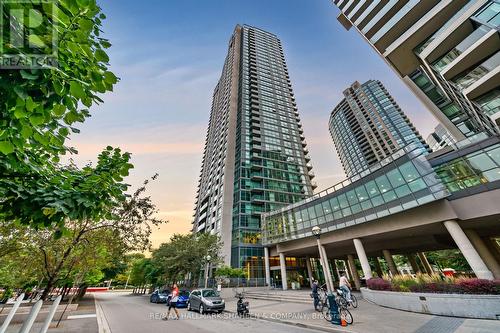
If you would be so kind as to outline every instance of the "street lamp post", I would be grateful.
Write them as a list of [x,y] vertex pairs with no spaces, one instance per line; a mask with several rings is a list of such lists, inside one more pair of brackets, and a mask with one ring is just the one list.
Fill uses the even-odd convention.
[[333,281],[331,280],[330,271],[328,265],[328,261],[326,257],[326,253],[324,254],[320,239],[321,233],[321,228],[318,226],[313,226],[312,231],[313,235],[316,237],[320,259],[321,264],[323,267],[323,271],[325,276],[325,280],[327,287],[328,295],[327,295],[331,317],[332,318],[331,322],[334,324],[340,325],[341,323],[337,304],[333,293],[334,291]]
[[210,263],[211,257],[210,255],[206,255],[204,259],[205,259],[206,263],[205,272],[205,288],[209,287],[208,286],[209,271],[210,267]]

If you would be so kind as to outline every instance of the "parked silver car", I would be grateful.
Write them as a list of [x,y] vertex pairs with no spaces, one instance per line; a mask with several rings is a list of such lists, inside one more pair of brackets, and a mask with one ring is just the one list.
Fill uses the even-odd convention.
[[201,314],[208,312],[222,312],[225,308],[225,302],[220,296],[218,292],[212,289],[196,289],[191,292],[189,297],[188,310],[197,310]]

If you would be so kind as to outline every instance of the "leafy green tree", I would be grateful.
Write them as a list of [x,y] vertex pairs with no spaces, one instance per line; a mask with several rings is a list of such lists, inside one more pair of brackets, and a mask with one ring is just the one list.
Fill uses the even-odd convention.
[[459,249],[451,249],[449,250],[444,250],[427,252],[425,253],[429,262],[436,265],[440,269],[448,268],[452,268],[458,271],[471,271],[471,269],[465,258],[462,254]]
[[[57,32],[58,66],[27,70],[0,70],[0,221],[17,220],[37,227],[55,224],[62,226],[67,219],[78,219],[99,218],[102,212],[99,208],[104,203],[118,199],[124,185],[114,186],[108,190],[106,186],[127,175],[132,165],[128,163],[129,155],[108,149],[101,154],[100,168],[77,170],[72,166],[65,167],[58,165],[60,155],[68,152],[75,153],[74,149],[65,145],[70,133],[79,133],[75,125],[84,121],[90,114],[88,108],[102,101],[99,95],[111,91],[118,78],[108,70],[109,59],[105,51],[111,44],[101,36],[101,26],[104,16],[94,0],[60,0],[53,4],[28,2],[1,2],[4,18],[2,40],[6,40],[10,31],[8,14],[12,8],[23,9],[25,13],[35,13],[27,9],[35,9],[43,15],[36,15],[41,20],[39,28],[32,28],[32,32],[41,38],[35,42],[51,44],[51,36],[44,34],[43,26],[52,25]],[[4,42],[4,53],[19,53],[24,51]],[[18,21],[28,24],[32,18]],[[75,186],[87,179],[81,186]],[[93,196],[88,192],[97,191]]]
[[153,261],[163,276],[165,282],[171,281],[175,281],[189,275],[193,278],[197,278],[200,274],[201,269],[205,263],[205,256],[210,255],[212,264],[216,265],[222,262],[222,259],[219,255],[222,244],[219,236],[206,233],[200,234],[190,234],[184,235],[176,234],[172,236],[169,242],[161,244],[159,248],[153,251],[152,258]]
[[95,280],[90,278],[95,268],[102,269],[113,266],[113,258],[122,253],[126,253],[130,251],[144,251],[150,249],[150,236],[152,228],[166,222],[155,217],[157,211],[156,207],[149,196],[144,196],[148,180],[128,198],[123,195],[123,201],[113,206],[108,207],[108,212],[99,219],[71,220],[66,222],[66,226],[61,232],[60,237],[54,239],[52,230],[48,228],[36,230],[32,229],[32,252],[38,256],[46,283],[42,298],[45,299],[50,291],[56,284],[69,279],[74,281]]
[[229,266],[223,265],[225,266],[218,267],[214,274],[216,276],[214,277],[229,278],[236,278],[245,277],[246,275],[245,271],[243,269],[239,268],[233,268]]

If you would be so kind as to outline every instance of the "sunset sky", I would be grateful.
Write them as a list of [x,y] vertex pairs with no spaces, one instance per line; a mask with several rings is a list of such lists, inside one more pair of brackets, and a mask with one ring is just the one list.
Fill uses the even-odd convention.
[[195,196],[211,103],[212,92],[220,75],[227,49],[227,43],[236,23],[249,24],[276,34],[282,42],[317,181],[320,190],[330,186],[343,179],[344,175],[328,131],[328,117],[334,106],[341,100],[342,91],[354,81],[381,80],[425,138],[437,123],[433,117],[402,83],[384,62],[354,30],[347,32],[336,20],[338,10],[327,0],[145,0],[140,2],[128,0],[98,0],[107,16],[103,29],[113,45],[109,52],[112,69],[121,79],[114,92],[104,96],[104,104],[91,108],[92,117],[80,126],[81,134],[73,136],[71,142],[80,152],[74,159],[79,163],[91,162],[107,144],[132,152],[135,168],[126,182],[135,186],[158,171],[160,177],[150,188],[149,193],[159,208],[161,217],[171,221],[153,234],[153,243],[156,247],[176,232],[189,232],[191,225]]

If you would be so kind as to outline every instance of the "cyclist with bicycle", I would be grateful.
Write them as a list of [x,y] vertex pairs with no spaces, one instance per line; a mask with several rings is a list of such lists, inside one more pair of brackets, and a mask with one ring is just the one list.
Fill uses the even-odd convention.
[[320,311],[319,306],[320,301],[319,296],[319,287],[318,282],[317,280],[313,280],[312,289],[312,294],[314,305],[314,307],[316,311]]
[[349,303],[352,303],[351,290],[352,288],[346,276],[346,275],[345,271],[341,276],[339,282],[339,288],[342,292],[344,295],[344,296]]

